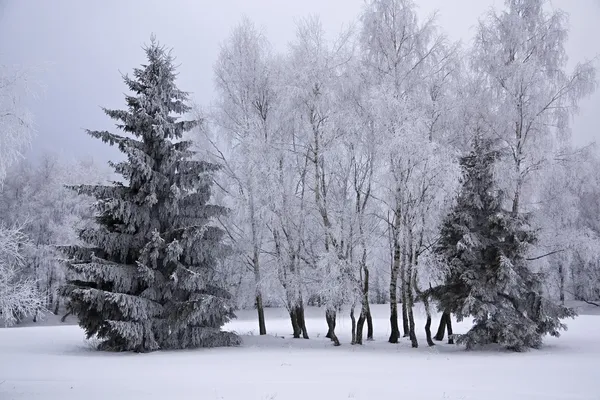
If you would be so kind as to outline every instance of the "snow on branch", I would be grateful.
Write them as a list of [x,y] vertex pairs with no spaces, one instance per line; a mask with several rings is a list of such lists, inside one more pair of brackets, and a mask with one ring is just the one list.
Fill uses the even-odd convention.
[[13,227],[7,228],[0,225],[0,318],[4,323],[5,326],[11,326],[18,322],[22,317],[32,316],[37,312],[41,310],[43,306],[43,298],[37,290],[35,280],[28,278],[22,278],[20,271],[23,264],[22,248],[27,243],[27,239],[19,227]]

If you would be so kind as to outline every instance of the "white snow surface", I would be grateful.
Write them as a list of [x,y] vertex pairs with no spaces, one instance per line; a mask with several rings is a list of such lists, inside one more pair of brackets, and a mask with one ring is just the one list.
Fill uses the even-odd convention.
[[[569,329],[559,339],[547,338],[542,349],[513,354],[496,348],[468,352],[459,347],[440,342],[433,348],[425,346],[423,313],[416,313],[420,348],[412,349],[407,338],[396,345],[386,343],[389,332],[389,305],[373,305],[375,340],[362,346],[349,345],[350,321],[347,311],[338,317],[337,331],[343,346],[334,348],[324,336],[326,329],[323,310],[308,308],[306,314],[310,340],[290,338],[290,322],[284,309],[266,309],[267,328],[271,335],[258,337],[255,311],[242,311],[226,328],[244,336],[242,347],[158,352],[143,354],[98,352],[93,349],[93,341],[86,341],[82,330],[76,325],[49,326],[50,320],[44,325],[0,329],[0,400],[34,399],[87,400],[130,399],[267,400],[405,399],[468,400],[600,400],[600,315],[583,315],[568,321]],[[454,324],[455,333],[467,331],[468,323]],[[438,320],[437,316],[432,325],[434,335]]]

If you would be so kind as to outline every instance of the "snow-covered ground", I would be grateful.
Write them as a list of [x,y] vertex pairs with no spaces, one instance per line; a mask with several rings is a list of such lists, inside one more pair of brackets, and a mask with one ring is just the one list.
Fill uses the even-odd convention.
[[[344,345],[335,348],[324,337],[326,326],[322,310],[307,309],[307,325],[311,340],[291,339],[289,322],[284,309],[267,309],[267,328],[273,336],[257,337],[254,311],[244,311],[226,327],[243,335],[244,344],[241,348],[204,349],[185,351],[156,352],[151,354],[107,353],[94,351],[76,325],[49,326],[51,319],[43,326],[0,329],[0,400],[25,399],[174,400],[178,399],[271,400],[363,399],[508,400],[600,400],[600,315],[584,315],[568,322],[569,330],[559,339],[547,338],[544,348],[524,353],[513,353],[491,350],[467,352],[456,346],[441,344],[429,349],[425,344],[422,315],[418,319],[420,349],[412,349],[406,339],[396,346],[385,342],[389,333],[388,306],[374,306],[375,341],[359,346],[349,345],[350,321],[346,313],[339,318],[337,332]],[[469,326],[455,323],[455,333],[464,332]],[[438,320],[434,320],[432,328],[436,329]]]

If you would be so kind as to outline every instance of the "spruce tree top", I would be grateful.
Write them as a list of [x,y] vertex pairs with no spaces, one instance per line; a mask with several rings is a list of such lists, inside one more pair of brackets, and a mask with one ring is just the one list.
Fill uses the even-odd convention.
[[80,236],[87,247],[72,247],[66,250],[71,259],[68,265],[72,278],[62,290],[89,337],[96,335],[104,341],[100,347],[107,349],[145,351],[168,348],[227,345],[238,343],[237,336],[220,331],[220,327],[233,315],[229,294],[218,284],[217,263],[226,250],[221,241],[223,232],[210,221],[225,212],[224,207],[208,204],[211,194],[212,174],[219,166],[207,162],[191,160],[190,142],[180,140],[183,134],[196,126],[198,121],[179,121],[174,115],[188,112],[187,93],[179,90],[175,84],[176,75],[172,55],[153,38],[151,45],[145,48],[148,63],[134,70],[133,78],[124,75],[124,81],[133,93],[126,96],[127,110],[104,110],[107,115],[118,122],[117,127],[126,134],[121,136],[105,131],[86,131],[92,136],[119,148],[128,159],[111,164],[117,173],[123,176],[125,183],[115,182],[111,186],[86,185],[74,187],[80,193],[97,198],[97,224],[82,231]]

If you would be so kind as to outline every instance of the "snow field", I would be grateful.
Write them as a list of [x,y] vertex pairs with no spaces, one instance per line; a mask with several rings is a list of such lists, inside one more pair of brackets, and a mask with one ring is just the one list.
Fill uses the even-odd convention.
[[[406,338],[396,345],[386,343],[389,334],[388,305],[373,305],[375,341],[359,346],[350,346],[350,320],[346,311],[338,316],[337,332],[343,346],[335,348],[325,337],[326,329],[323,310],[308,308],[306,312],[310,340],[292,339],[286,310],[266,309],[267,328],[271,335],[264,337],[256,336],[256,317],[254,311],[243,311],[225,328],[243,334],[243,347],[160,352],[146,354],[106,353],[93,350],[93,341],[86,341],[80,328],[74,325],[23,327],[0,329],[0,400],[35,399],[61,400],[80,399],[117,399],[280,400],[355,399],[374,400],[386,398],[452,400],[600,400],[600,373],[597,366],[600,355],[600,316],[586,314],[567,322],[570,329],[559,338],[546,338],[544,348],[523,353],[512,353],[495,349],[467,352],[458,347],[441,343],[432,348],[426,346],[423,328],[424,320],[422,312],[416,313],[420,349],[412,349]],[[467,330],[468,322],[454,325],[456,334]],[[432,326],[434,333],[438,323],[436,315]]]

